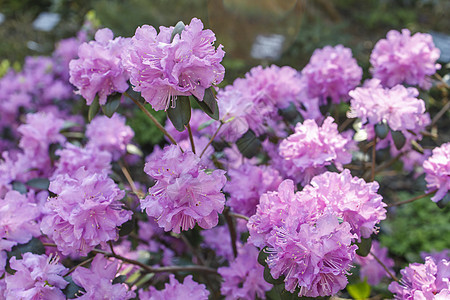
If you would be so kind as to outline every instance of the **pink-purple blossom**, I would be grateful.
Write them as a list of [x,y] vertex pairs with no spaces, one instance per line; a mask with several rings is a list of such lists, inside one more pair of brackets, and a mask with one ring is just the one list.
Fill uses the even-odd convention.
[[272,285],[266,282],[263,277],[264,267],[259,264],[257,260],[259,252],[256,247],[250,244],[247,244],[240,249],[237,257],[232,261],[228,267],[220,267],[217,272],[222,276],[223,280],[221,287],[221,292],[227,300],[236,299],[265,299],[265,292],[271,289]]
[[325,167],[333,164],[341,171],[344,165],[351,162],[352,156],[348,148],[349,140],[340,134],[338,131],[337,125],[332,117],[327,117],[321,127],[313,120],[306,120],[302,123],[298,123],[295,128],[295,133],[289,136],[279,144],[279,153],[284,159],[289,161],[293,168],[292,172],[304,185],[308,183],[312,177],[325,171]]
[[95,299],[126,300],[136,297],[134,291],[128,291],[127,285],[120,283],[113,284],[112,282],[116,276],[119,264],[119,260],[110,261],[101,254],[97,254],[93,260],[89,268],[79,267],[73,272],[72,277],[75,283],[84,289],[86,292],[76,299],[88,300]]
[[5,295],[6,299],[51,299],[60,300],[67,299],[61,290],[66,287],[68,283],[62,276],[68,271],[59,261],[58,257],[48,257],[45,255],[38,255],[27,252],[23,254],[23,258],[19,260],[14,257],[10,258],[10,267],[15,271],[14,275],[7,274],[5,279],[6,283],[6,288]]
[[399,300],[426,299],[448,299],[450,295],[450,262],[444,259],[437,261],[430,257],[427,257],[424,264],[417,263],[413,263],[400,271],[402,277],[400,282],[392,282],[389,286],[389,290],[394,294],[394,298]]
[[446,143],[432,150],[432,155],[423,163],[423,167],[425,172],[425,180],[427,183],[427,192],[432,192],[430,191],[436,190],[436,194],[430,199],[435,202],[436,202],[444,198],[448,192],[450,188],[450,143]]
[[181,33],[174,36],[172,41],[171,36],[174,27],[160,27],[159,34],[153,26],[145,25],[137,28],[129,47],[123,55],[124,64],[130,74],[130,81],[135,91],[140,92],[143,98],[152,105],[155,110],[166,110],[171,106],[175,106],[177,96],[185,96],[192,95],[201,101],[207,88],[219,83],[223,80],[225,70],[221,63],[225,53],[221,45],[216,49],[213,44],[216,39],[214,33],[208,29],[203,30],[203,23],[194,17]]
[[440,56],[440,50],[434,46],[431,34],[417,33],[411,36],[409,29],[402,29],[401,32],[394,30],[388,32],[386,38],[378,41],[374,48],[370,57],[370,62],[372,66],[371,72],[374,78],[380,79],[383,85],[388,87],[392,87],[398,84],[405,83],[411,85],[417,85],[428,90],[431,86],[431,81],[429,77],[442,67],[436,63]]
[[391,274],[396,274],[393,270],[394,263],[393,259],[388,257],[388,249],[380,246],[379,241],[372,241],[371,252],[365,257],[357,255],[355,257],[355,263],[360,265],[360,278],[362,281],[367,277],[367,282],[371,285],[378,285],[384,277],[389,277],[389,275],[382,265],[374,258],[373,254],[387,267]]
[[302,71],[303,77],[307,83],[309,97],[314,98],[318,97],[320,100],[320,104],[326,104],[328,96],[332,101],[332,103],[338,103],[342,101],[348,101],[348,92],[358,86],[362,77],[362,68],[358,66],[357,62],[352,56],[351,49],[343,47],[341,44],[334,47],[327,46],[322,49],[315,50],[309,62]]
[[201,169],[199,163],[200,158],[190,151],[182,152],[177,146],[172,145],[165,148],[161,156],[153,158],[146,163],[144,171],[156,180],[156,184],[149,189],[149,194],[146,198],[141,200],[141,207],[150,216],[155,218],[159,225],[166,231],[172,230],[176,233],[193,228],[196,223],[201,227],[207,229],[211,228],[217,225],[218,221],[218,213],[221,213],[224,207],[225,198],[221,191],[226,182],[226,178],[223,170],[214,170],[209,174],[205,172],[205,169]]
[[89,139],[88,145],[111,153],[114,160],[117,160],[126,153],[126,147],[133,137],[134,133],[132,129],[125,124],[126,120],[123,116],[116,113],[110,118],[103,116],[96,116],[87,126],[86,135]]
[[226,204],[231,207],[233,211],[250,217],[252,215],[256,212],[256,206],[259,202],[260,197],[264,192],[277,190],[278,186],[283,180],[278,171],[269,166],[257,166],[247,163],[236,169],[230,169],[228,172],[229,180],[223,190],[231,195]]
[[107,173],[92,173],[87,171],[82,167],[72,174],[58,175],[50,184],[49,190],[58,196],[48,199],[46,206],[48,213],[43,219],[41,225],[42,232],[52,238],[59,249],[64,255],[73,254],[83,256],[100,244],[105,245],[109,241],[118,239],[118,231],[117,227],[130,219],[132,213],[123,209],[119,201],[123,198],[124,192],[118,188],[112,179],[108,178]]
[[162,290],[156,290],[156,287],[151,286],[148,292],[142,290],[139,294],[141,300],[163,300],[182,299],[186,299],[207,300],[210,293],[206,288],[204,284],[200,284],[196,282],[192,279],[192,275],[185,276],[183,284],[176,280],[174,275],[170,273],[169,278],[170,282],[165,284],[165,288]]
[[107,97],[115,92],[123,93],[129,88],[128,82],[129,76],[125,69],[122,65],[121,54],[129,43],[129,39],[119,37],[115,39],[112,30],[105,28],[97,31],[95,35],[95,41],[81,44],[78,50],[78,54],[79,58],[71,61],[69,65],[70,71],[70,82],[78,88],[78,92],[86,99],[87,105],[91,105],[97,95],[99,99],[100,106],[106,104]]

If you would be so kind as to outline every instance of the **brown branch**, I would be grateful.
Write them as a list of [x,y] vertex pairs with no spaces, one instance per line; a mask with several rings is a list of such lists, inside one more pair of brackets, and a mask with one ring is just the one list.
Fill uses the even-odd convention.
[[382,261],[377,257],[377,255],[376,257],[372,251],[370,253],[375,259],[384,269],[393,280],[398,282],[399,280],[395,275],[394,276]]
[[139,199],[143,198],[144,194],[137,190],[136,186],[129,172],[124,163],[120,160],[119,159],[118,163],[124,175],[134,194],[138,196]]
[[191,128],[189,122],[186,127],[187,127],[188,132],[189,136],[189,138],[191,145],[192,152],[195,154],[196,153],[194,141]]
[[232,247],[234,256],[235,258],[237,255],[237,250],[236,241],[237,237],[236,236],[236,232],[232,217],[231,216],[229,212],[229,208],[227,207],[224,208],[223,214],[225,218],[229,229],[231,240]]
[[90,262],[95,258],[93,257],[90,258],[85,260],[81,262],[75,266],[70,269],[65,275],[62,276],[65,277],[69,275],[74,271],[76,270],[76,268],[80,267]]
[[448,101],[442,108],[433,118],[431,124],[430,123],[429,127],[433,127],[442,116],[446,113],[449,108],[450,110],[450,101]]
[[376,150],[377,140],[377,136],[374,137],[374,142],[372,150],[372,159],[371,170],[371,174],[370,181],[374,181],[375,177],[376,158]]
[[230,212],[229,211],[229,215],[232,217],[238,218],[241,219],[248,221],[249,221],[249,217],[246,216],[241,214]]
[[217,135],[224,123],[222,122],[220,122],[220,124],[218,128],[211,138],[208,143],[203,150],[200,155],[200,159],[202,157],[206,150],[211,144],[216,137]]
[[416,201],[417,200],[424,198],[433,194],[436,193],[436,190],[429,192],[412,198],[407,200],[395,203],[390,204],[386,207],[393,207],[405,204]]

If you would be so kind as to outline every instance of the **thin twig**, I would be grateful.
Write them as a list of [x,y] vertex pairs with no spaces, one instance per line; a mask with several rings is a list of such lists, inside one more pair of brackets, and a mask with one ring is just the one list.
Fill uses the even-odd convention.
[[356,119],[352,118],[347,118],[339,127],[338,129],[340,133],[341,132],[343,131]]
[[189,138],[191,145],[192,152],[195,154],[196,153],[194,140],[193,137],[191,128],[189,122],[186,127],[187,127],[188,132],[189,136]]
[[236,241],[237,237],[236,236],[236,232],[235,227],[233,221],[229,212],[229,208],[227,207],[226,206],[223,212],[225,218],[229,229],[231,240],[231,241],[234,257],[237,257],[237,250]]
[[449,86],[440,75],[436,72],[434,75],[446,88],[450,88]]
[[230,212],[229,211],[229,215],[233,217],[242,219],[248,221],[249,221],[249,217],[246,216],[241,214]]
[[430,123],[429,127],[433,127],[442,116],[446,113],[449,108],[450,110],[450,101],[448,101],[441,109],[433,118],[431,124]]
[[[377,167],[375,169],[375,174],[377,174],[387,168],[394,164],[397,161],[406,153],[404,152],[402,152],[398,154],[398,155],[387,162],[385,162],[381,164]],[[368,176],[367,172],[363,175],[364,178]]]
[[134,194],[138,196],[139,199],[143,198],[144,194],[137,190],[136,186],[129,172],[124,163],[120,160],[119,159],[118,163],[124,175]]
[[393,275],[383,262],[371,251],[370,253],[375,259],[384,269],[393,280],[398,282],[400,280],[394,275]]
[[177,145],[177,143],[173,137],[170,134],[160,123],[145,107],[144,105],[143,105],[136,99],[126,92],[122,93],[129,98],[146,114],[157,127],[160,131],[164,133],[171,142],[175,145]]
[[197,259],[199,263],[199,264],[204,265],[206,264],[204,259],[203,257],[197,250],[189,241],[186,236],[182,233],[181,232],[180,236],[183,241],[189,249],[194,255]]
[[424,198],[433,194],[436,193],[436,190],[429,192],[412,198],[407,200],[395,203],[390,204],[386,207],[393,207],[405,204],[416,201],[417,200]]
[[116,254],[113,247],[112,241],[108,241],[108,243],[110,247],[111,252],[113,255],[117,255]]
[[217,135],[224,123],[222,122],[220,122],[220,124],[218,128],[211,138],[208,143],[203,150],[200,155],[200,159],[202,157],[206,150],[211,144],[216,137]]
[[69,275],[74,271],[76,270],[76,268],[80,267],[90,262],[95,258],[93,257],[90,258],[85,260],[81,262],[75,266],[70,269],[65,275],[62,276],[65,277]]

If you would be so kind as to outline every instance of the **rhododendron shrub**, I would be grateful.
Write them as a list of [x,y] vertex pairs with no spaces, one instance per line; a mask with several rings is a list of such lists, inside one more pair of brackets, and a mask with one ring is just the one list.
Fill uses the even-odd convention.
[[[20,70],[9,70],[0,80],[0,293],[0,299],[286,299],[336,296],[342,298],[448,299],[450,277],[448,249],[420,249],[425,262],[413,262],[408,255],[392,257],[379,236],[391,234],[397,229],[382,225],[385,219],[396,218],[396,207],[414,201],[429,201],[445,207],[450,186],[450,145],[437,130],[446,112],[430,109],[429,88],[435,103],[438,95],[449,95],[447,83],[434,80],[439,53],[429,34],[391,31],[376,44],[370,58],[372,76],[361,83],[363,70],[349,48],[339,45],[316,50],[306,66],[253,66],[244,76],[225,81],[231,84],[218,87],[225,77],[225,45],[217,45],[215,33],[195,17],[185,26],[181,21],[174,27],[141,25],[132,37],[115,37],[109,28],[81,31],[77,37],[60,41],[51,57],[28,57]],[[148,120],[142,127],[161,131],[165,137],[156,145],[138,143],[140,135],[131,125],[138,121],[138,108]],[[425,190],[405,201],[398,200],[394,183],[403,180]],[[158,109],[171,120],[162,125]]]

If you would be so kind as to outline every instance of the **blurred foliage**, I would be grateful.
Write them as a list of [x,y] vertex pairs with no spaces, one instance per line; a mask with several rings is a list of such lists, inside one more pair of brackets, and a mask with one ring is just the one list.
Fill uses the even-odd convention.
[[[388,248],[391,253],[400,258],[406,258],[408,262],[414,262],[421,261],[420,254],[421,251],[432,252],[450,248],[450,239],[446,238],[450,236],[450,204],[441,209],[428,197],[395,208],[391,208],[386,220],[381,222],[381,233],[379,236],[380,241],[383,246]],[[398,201],[403,201],[411,198],[415,196],[407,192],[397,192]]]
[[[132,128],[135,133],[134,139],[143,149],[147,147],[146,146],[151,148],[153,144],[154,145],[160,144],[164,140],[164,135],[149,119],[145,114],[145,113],[138,109],[135,109],[134,113],[132,118],[127,118],[127,124]],[[166,115],[164,111],[155,112],[149,104],[145,104],[146,108],[151,112],[160,123],[164,124],[166,117]]]

